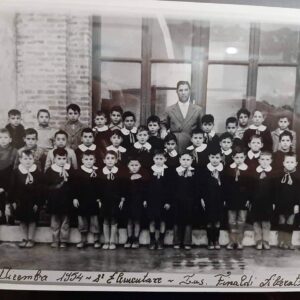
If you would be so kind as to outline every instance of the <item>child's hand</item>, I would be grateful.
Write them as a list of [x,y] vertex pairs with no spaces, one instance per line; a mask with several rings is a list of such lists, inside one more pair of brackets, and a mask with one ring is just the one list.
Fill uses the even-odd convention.
[[10,217],[11,215],[11,209],[9,204],[6,204],[5,207],[5,215],[6,217]]
[[201,199],[201,204],[204,210],[205,210],[205,203],[203,199]]
[[73,199],[73,205],[76,209],[77,208],[79,207],[79,203],[78,199]]
[[144,208],[147,208],[147,201],[144,201],[143,204]]
[[14,202],[12,205],[14,210],[16,210],[17,206],[18,205]]
[[131,180],[136,180],[141,178],[142,176],[139,174],[134,174],[132,175],[131,176]]
[[275,204],[273,204],[273,210],[275,210]]
[[294,208],[294,214],[298,214],[299,212],[299,205],[295,205]]
[[247,209],[248,208],[249,210],[250,206],[250,201],[248,200],[245,205]]
[[0,188],[0,194],[4,192],[6,191],[2,188]]
[[36,213],[38,209],[38,206],[36,204],[33,206],[33,210],[35,214]]
[[165,209],[168,210],[170,209],[170,204],[166,203],[164,206]]
[[102,204],[100,199],[97,199],[99,210],[102,206]]
[[119,205],[119,209],[122,210],[124,202],[125,201],[121,200]]

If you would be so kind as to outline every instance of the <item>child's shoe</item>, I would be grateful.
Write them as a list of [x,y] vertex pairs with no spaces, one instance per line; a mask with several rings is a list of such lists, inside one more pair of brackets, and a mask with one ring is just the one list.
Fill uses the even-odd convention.
[[278,246],[280,249],[284,249],[285,245],[283,241],[281,241]]
[[27,243],[27,240],[23,239],[20,243],[18,243],[19,248],[25,248]]
[[140,248],[139,247],[139,239],[138,238],[134,238],[131,248],[136,249]]
[[28,240],[25,247],[28,248],[33,248],[35,244],[34,241],[30,240]]
[[270,250],[270,247],[269,242],[265,241],[263,241],[263,248],[266,250]]
[[108,250],[109,249],[109,245],[110,244],[107,243],[103,244],[102,249],[104,250]]
[[191,250],[191,246],[189,245],[185,245],[184,248],[186,250]]
[[150,240],[149,249],[150,250],[155,250],[156,246],[156,244],[154,240],[152,240],[151,242]]
[[258,250],[262,250],[263,248],[263,246],[262,241],[258,241],[256,244],[256,249]]
[[214,250],[215,248],[213,243],[211,242],[209,242],[207,248],[209,250]]
[[180,249],[180,245],[178,244],[176,244],[172,246],[174,247],[172,248],[176,249]]
[[79,249],[81,249],[85,247],[87,245],[83,242],[78,242],[80,243],[77,243],[76,247]]
[[234,243],[233,242],[229,242],[226,247],[227,250],[233,250],[234,248]]
[[52,242],[50,246],[52,247],[50,248],[58,248],[59,247],[59,243],[57,242]]
[[95,241],[94,244],[94,248],[97,249],[101,248],[101,243],[99,241]]
[[240,242],[238,242],[237,245],[237,249],[239,250],[243,250],[243,244]]
[[68,245],[64,242],[61,242],[60,244],[60,248],[66,248],[67,246]]
[[216,250],[220,250],[221,248],[220,244],[218,243],[220,242],[216,242],[214,243],[214,247]]
[[115,250],[116,248],[116,244],[112,243],[109,245],[109,250]]
[[162,241],[160,240],[158,240],[157,245],[157,249],[159,250],[163,250],[164,249],[164,245]]
[[124,248],[127,249],[128,249],[132,247],[132,237],[129,237],[124,245]]

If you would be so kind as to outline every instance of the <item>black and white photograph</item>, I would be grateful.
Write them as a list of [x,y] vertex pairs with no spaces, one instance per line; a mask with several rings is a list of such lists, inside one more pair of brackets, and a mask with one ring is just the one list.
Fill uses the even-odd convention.
[[66,1],[4,1],[0,3],[0,289],[30,289],[154,291],[297,291],[300,286],[300,161],[300,8],[229,4],[200,1]]

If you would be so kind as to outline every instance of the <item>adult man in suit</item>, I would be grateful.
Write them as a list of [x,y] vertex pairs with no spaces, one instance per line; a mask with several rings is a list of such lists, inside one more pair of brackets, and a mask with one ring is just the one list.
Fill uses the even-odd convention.
[[177,137],[178,143],[178,150],[180,154],[185,151],[190,142],[191,136],[191,132],[196,128],[201,126],[202,107],[191,103],[190,99],[191,89],[189,82],[185,81],[179,81],[177,84],[177,89],[178,101],[176,104],[169,106],[166,110],[166,114],[163,122],[167,129],[171,132]]

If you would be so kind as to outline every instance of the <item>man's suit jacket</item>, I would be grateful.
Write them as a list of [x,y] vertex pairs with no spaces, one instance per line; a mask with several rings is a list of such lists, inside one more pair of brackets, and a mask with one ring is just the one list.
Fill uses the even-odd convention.
[[200,128],[201,124],[202,109],[200,106],[196,105],[190,103],[186,117],[184,119],[182,114],[178,103],[174,104],[174,105],[167,107],[164,122],[166,126],[170,131],[172,133],[177,137],[178,143],[178,150],[180,154],[187,149],[185,148],[189,145],[191,137],[191,132],[198,127]]

